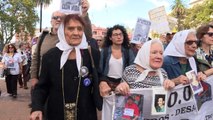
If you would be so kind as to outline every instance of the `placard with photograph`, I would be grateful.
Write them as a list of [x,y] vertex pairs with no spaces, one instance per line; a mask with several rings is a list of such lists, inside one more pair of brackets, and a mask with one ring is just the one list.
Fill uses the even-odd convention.
[[80,14],[81,16],[82,13],[81,0],[61,0],[61,4],[60,11],[66,14]]
[[153,91],[152,108],[151,114],[154,115],[161,115],[166,114],[167,98],[167,91],[162,87],[153,87]]
[[134,31],[132,39],[130,42],[132,43],[139,44],[146,42],[148,40],[148,36],[151,24],[152,23],[148,20],[142,19],[143,18],[138,18],[137,21]]
[[122,96],[116,95],[115,102],[115,107],[116,109],[114,111],[114,115],[113,119],[116,120],[132,120],[136,119],[138,120],[142,120],[143,110],[143,103],[144,99],[143,95],[137,94],[131,94],[127,96]]
[[190,82],[190,86],[193,92],[193,94],[195,94],[199,93],[203,91],[203,88],[201,84],[197,79],[197,76],[194,70],[192,70],[188,72],[187,71],[186,75]]

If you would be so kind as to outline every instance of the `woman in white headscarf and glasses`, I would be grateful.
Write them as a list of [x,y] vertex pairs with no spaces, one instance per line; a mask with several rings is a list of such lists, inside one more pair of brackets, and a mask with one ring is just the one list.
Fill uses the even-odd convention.
[[197,75],[197,79],[200,80],[204,80],[206,77],[206,75],[201,72],[197,73],[197,67],[195,61],[193,57],[197,48],[197,44],[198,42],[195,31],[191,30],[184,30],[175,34],[172,40],[169,44],[165,50],[164,55],[165,56],[164,59],[163,67],[168,74],[168,78],[175,82],[176,85],[181,84],[187,84],[189,83],[189,79],[185,76],[185,73],[191,70],[194,70]]
[[[134,62],[136,64],[131,65],[127,67],[126,68],[123,73],[122,80],[126,82],[129,86],[130,89],[145,88],[150,88],[153,86],[164,86],[165,89],[169,89],[174,87],[175,85],[173,81],[168,80],[167,74],[161,67],[163,63],[163,51],[164,49],[161,41],[159,40],[150,40],[152,41],[145,42],[141,48],[139,50]],[[125,94],[124,95],[128,93],[128,91],[122,91],[122,86],[118,86],[116,90],[123,94]]]
[[102,106],[101,102],[102,102],[99,91],[98,86],[98,78],[96,68],[98,68],[100,54],[98,50],[88,47],[84,33],[84,28],[85,24],[81,17],[77,15],[67,15],[58,30],[58,34],[59,42],[55,47],[49,51],[43,56],[42,61],[41,73],[38,84],[35,87],[32,97],[32,112],[30,118],[33,120],[42,119],[42,113],[45,102],[47,101],[47,114],[46,119],[51,120],[97,120],[96,109],[97,108],[100,110]]

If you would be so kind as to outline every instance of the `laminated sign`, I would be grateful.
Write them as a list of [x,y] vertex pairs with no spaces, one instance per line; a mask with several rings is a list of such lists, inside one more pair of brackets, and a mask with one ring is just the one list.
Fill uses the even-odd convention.
[[61,4],[60,11],[66,14],[82,14],[81,0],[61,0]]
[[151,22],[147,20],[140,18],[138,18],[137,21],[134,31],[133,36],[131,42],[132,43],[138,44],[146,42],[148,40],[148,36],[151,24]]

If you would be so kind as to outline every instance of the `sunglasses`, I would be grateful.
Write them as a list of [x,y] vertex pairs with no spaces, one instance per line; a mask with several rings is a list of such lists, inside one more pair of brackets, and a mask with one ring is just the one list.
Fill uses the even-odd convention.
[[192,45],[194,42],[197,46],[199,42],[200,41],[196,41],[191,40],[187,41],[186,40],[185,44],[190,45]]
[[213,32],[208,32],[210,33],[206,33],[209,37],[213,37]]
[[60,16],[53,16],[52,19],[56,20],[60,19],[61,20],[64,18]]

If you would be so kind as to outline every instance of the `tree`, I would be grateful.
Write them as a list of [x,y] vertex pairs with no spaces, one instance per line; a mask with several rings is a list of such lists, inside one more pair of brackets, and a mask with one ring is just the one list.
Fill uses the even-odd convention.
[[172,11],[172,17],[173,15],[176,19],[177,17],[177,21],[178,31],[179,31],[183,29],[182,23],[182,19],[184,19],[185,12],[186,8],[182,1],[183,0],[174,0],[174,2],[172,6],[171,5]]
[[38,19],[38,17],[34,9],[35,7],[35,3],[29,0],[3,0],[0,5],[0,50],[2,50],[4,45],[10,42],[15,33],[17,33],[21,31],[22,30],[25,32],[30,33],[31,36],[35,35],[34,34],[36,23],[36,22]]
[[43,5],[46,6],[47,6],[53,1],[51,0],[35,0],[37,6],[40,6],[40,33],[42,30],[42,11]]
[[204,24],[208,23],[212,21],[211,15],[213,15],[213,1],[211,0],[206,0],[201,4],[199,4],[194,6],[186,11],[186,15],[187,15],[185,19],[184,20],[184,26],[187,28],[196,28],[201,25]]

